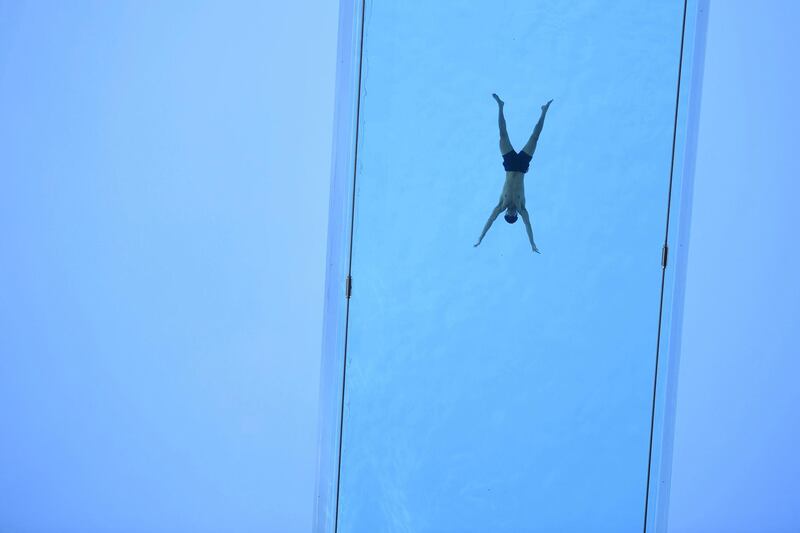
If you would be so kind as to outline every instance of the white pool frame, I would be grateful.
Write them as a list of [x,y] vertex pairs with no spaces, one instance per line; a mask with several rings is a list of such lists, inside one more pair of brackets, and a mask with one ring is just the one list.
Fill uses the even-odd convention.
[[[336,533],[344,365],[349,305],[349,279],[357,131],[364,0],[340,0],[334,123],[322,357],[320,377],[319,441],[313,531],[317,533]],[[661,312],[654,391],[651,449],[643,531],[661,533],[667,530],[671,470],[684,295],[698,122],[700,109],[709,0],[684,0],[684,29],[680,77],[676,97],[677,106],[670,195],[665,239],[668,251],[668,260],[663,272]]]

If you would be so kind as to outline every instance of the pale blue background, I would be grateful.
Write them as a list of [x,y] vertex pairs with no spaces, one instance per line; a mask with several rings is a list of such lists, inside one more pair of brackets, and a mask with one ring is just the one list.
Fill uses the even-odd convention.
[[[268,2],[197,8],[188,3],[34,4],[0,1],[0,470],[0,531],[223,531],[308,532],[311,526],[316,413],[336,13],[333,1]],[[800,253],[797,249],[798,139],[798,6],[787,0],[754,4],[740,0],[712,1],[709,29],[677,418],[670,530],[675,532],[794,531],[800,527],[800,470],[796,375]]]
[[710,10],[702,108],[699,126],[698,150],[678,395],[670,519],[670,531],[677,533],[800,532],[800,388],[797,383],[800,372],[800,251],[798,247],[800,176],[798,141],[800,137],[800,38],[797,31],[800,3],[784,0],[754,3],[741,0],[712,0]]
[[317,402],[337,12],[336,2],[21,2],[0,0],[0,443],[0,531],[275,532],[311,530]]

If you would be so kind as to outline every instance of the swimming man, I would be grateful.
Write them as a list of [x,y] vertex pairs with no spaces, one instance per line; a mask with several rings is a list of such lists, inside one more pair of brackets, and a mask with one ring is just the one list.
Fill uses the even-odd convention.
[[527,143],[521,152],[516,152],[509,141],[503,110],[505,104],[497,95],[493,94],[499,108],[500,149],[503,159],[503,165],[506,172],[505,183],[499,200],[486,223],[475,247],[479,245],[497,217],[502,211],[506,211],[504,218],[510,224],[515,223],[518,217],[517,213],[522,216],[532,249],[535,253],[540,253],[534,241],[533,234],[528,211],[525,206],[524,181],[524,175],[529,169],[530,162],[536,147],[551,100],[541,107],[541,115]]

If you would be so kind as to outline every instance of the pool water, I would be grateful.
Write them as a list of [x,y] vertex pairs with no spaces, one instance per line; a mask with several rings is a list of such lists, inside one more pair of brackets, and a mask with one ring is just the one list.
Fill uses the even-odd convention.
[[[351,266],[353,293],[349,303],[337,521],[338,533],[407,532],[465,532],[642,531],[644,521],[662,285],[662,251],[666,229],[684,9],[684,1],[639,2],[492,0],[423,2],[372,0],[364,4]],[[473,246],[499,198],[506,176],[498,143],[498,108],[491,93],[502,97],[510,141],[517,152],[525,145],[546,101],[553,100],[523,185],[538,254],[532,251],[522,218],[512,225],[499,216],[478,247]]]

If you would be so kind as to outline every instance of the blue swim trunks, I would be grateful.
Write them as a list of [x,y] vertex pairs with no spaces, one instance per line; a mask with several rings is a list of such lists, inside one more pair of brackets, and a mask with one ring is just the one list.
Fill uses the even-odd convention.
[[523,151],[517,152],[511,151],[502,155],[504,169],[508,172],[517,172],[526,173],[529,169],[529,167],[532,156]]

